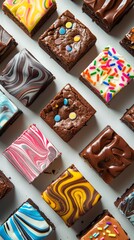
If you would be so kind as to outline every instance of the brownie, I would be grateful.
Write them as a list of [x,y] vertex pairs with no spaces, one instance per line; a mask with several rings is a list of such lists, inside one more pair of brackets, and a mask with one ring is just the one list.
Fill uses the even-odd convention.
[[55,0],[41,0],[35,1],[23,0],[13,1],[15,0],[8,1],[10,0],[5,0],[3,3],[2,8],[5,14],[10,18],[27,34],[31,37],[35,34],[38,30],[57,8]]
[[83,11],[91,17],[93,21],[95,21],[104,31],[108,32],[112,31],[111,30],[123,17],[133,6],[134,5],[134,1],[132,0],[120,1],[122,0],[108,0],[110,1],[104,0],[84,0],[83,5]]
[[115,205],[119,210],[130,222],[134,227],[134,183],[130,188],[126,190],[124,194],[119,198],[117,198],[117,199],[114,204],[115,204]]
[[33,56],[27,49],[23,49],[12,58],[0,75],[0,83],[9,93],[15,97],[20,101],[26,106],[30,106],[40,93],[47,88],[49,84],[53,81],[54,77],[51,72],[50,72],[36,59]]
[[100,195],[94,188],[84,177],[74,165],[71,165],[68,169],[63,172],[54,182],[52,182],[42,194],[43,199],[47,202],[47,203],[63,220],[68,227],[70,227],[83,215],[90,210],[93,206],[97,204],[101,197]]
[[3,153],[3,154],[12,165],[26,178],[29,183],[33,182],[41,173],[47,169],[50,164],[58,158],[61,154],[54,146],[42,133],[36,126],[37,125],[33,124],[21,134],[21,136],[16,139]]
[[14,38],[0,25],[0,62],[2,62],[5,58],[6,56],[10,54],[17,45],[17,44]]
[[70,84],[67,84],[54,98],[54,99],[50,101],[47,106],[46,105],[40,113],[41,118],[66,142],[68,142],[82,127],[86,125],[87,121],[94,115],[96,111]]
[[7,193],[13,190],[14,186],[10,180],[6,177],[4,173],[0,170],[0,201],[6,194],[7,196]]
[[117,220],[107,211],[109,210],[104,210],[102,214],[98,215],[89,225],[89,226],[78,235],[78,238],[81,240],[87,240],[91,239],[102,240],[108,240],[112,239],[117,240],[130,240],[130,239],[128,235]]
[[134,27],[131,28],[131,29],[120,42],[121,45],[133,56],[134,56]]
[[40,211],[39,207],[30,199],[29,199],[21,205],[0,227],[0,238],[3,239],[28,239],[26,240],[34,239],[38,240],[43,239],[41,240],[47,239],[50,234],[54,231],[55,227],[45,215],[44,213]]
[[102,130],[98,136],[97,136],[81,151],[80,156],[87,160],[91,166],[92,167],[93,167],[104,181],[109,184],[110,183],[122,172],[130,165],[134,162],[134,150],[126,143],[124,139],[120,136],[109,126],[108,126]]
[[132,129],[133,132],[134,130],[134,104],[128,109],[127,110],[122,117],[121,120],[123,122],[131,129]]
[[18,107],[3,93],[0,89],[0,137],[8,127],[19,117],[22,112],[22,111],[18,109]]
[[40,37],[38,41],[41,48],[44,50],[58,63],[67,71],[71,70],[71,69],[84,54],[95,44],[96,40],[96,38],[86,26],[77,19],[75,17],[71,12],[67,10],[59,17],[58,18]]
[[134,70],[130,64],[115,50],[116,49],[110,46],[109,46],[105,48],[104,48],[102,52],[98,55],[80,75],[80,80],[96,94],[107,106],[113,98],[123,89],[131,82],[134,80]]

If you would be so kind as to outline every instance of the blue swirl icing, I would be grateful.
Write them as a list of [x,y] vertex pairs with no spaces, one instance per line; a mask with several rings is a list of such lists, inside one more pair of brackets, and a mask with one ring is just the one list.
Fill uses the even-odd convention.
[[2,129],[2,128],[14,115],[14,114],[18,112],[18,108],[5,96],[5,94],[0,91],[0,129]]
[[28,202],[26,202],[17,210],[15,214],[14,214],[1,226],[0,227],[0,239],[7,240],[42,240],[46,238],[52,231],[52,228],[41,215],[39,211],[35,208]]
[[128,195],[129,196],[125,197],[123,201],[121,201],[118,207],[118,208],[122,214],[126,216],[129,221],[130,221],[133,226],[134,224],[134,191]]

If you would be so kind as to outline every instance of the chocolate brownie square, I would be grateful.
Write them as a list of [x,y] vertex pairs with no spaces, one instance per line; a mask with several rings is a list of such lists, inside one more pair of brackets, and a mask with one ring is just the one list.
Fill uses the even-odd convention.
[[33,182],[40,174],[48,168],[50,164],[56,160],[61,154],[54,146],[42,133],[36,126],[37,125],[33,124],[21,134],[21,136],[16,139],[3,153],[3,154],[12,165],[26,178],[29,183]]
[[21,205],[0,227],[0,239],[6,240],[7,239],[28,239],[26,240],[34,239],[38,240],[42,239],[47,239],[50,234],[54,231],[55,227],[45,215],[44,213],[40,211],[39,207],[30,199],[29,199]]
[[134,27],[131,28],[131,29],[120,42],[121,45],[133,56],[134,56]]
[[0,137],[6,129],[19,117],[21,113],[22,113],[14,103],[0,90]]
[[4,173],[0,170],[0,201],[6,194],[7,196],[8,192],[10,192],[14,187],[14,186],[10,180],[6,177]]
[[0,62],[2,62],[6,56],[10,54],[17,45],[17,44],[14,38],[0,25]]
[[133,132],[134,130],[134,104],[128,109],[127,110],[122,117],[121,120],[123,122],[131,129],[132,129]]
[[44,107],[40,114],[41,118],[62,138],[65,142],[68,142],[82,127],[86,125],[87,121],[94,115],[96,111],[70,84],[67,84],[54,98],[54,99],[50,101],[47,106]]
[[104,48],[102,52],[98,55],[80,75],[80,80],[96,94],[104,103],[108,105],[115,96],[131,82],[134,80],[134,70],[130,64],[115,50],[115,48],[109,46],[105,48]]
[[40,0],[36,1],[22,0],[5,0],[3,3],[2,8],[5,14],[9,16],[21,29],[31,37],[35,34],[38,30],[57,8],[55,0]]
[[102,130],[99,135],[94,138],[89,145],[88,145],[81,151],[80,156],[87,160],[91,166],[92,167],[93,167],[104,181],[109,184],[113,181],[113,179],[120,175],[126,168],[134,162],[134,150],[126,143],[124,139],[120,136],[109,126],[108,126]]
[[71,70],[71,69],[84,54],[95,44],[96,40],[96,38],[86,26],[77,19],[75,17],[71,12],[67,10],[60,17],[40,36],[39,41],[39,45],[57,62],[67,71]]
[[47,202],[47,203],[63,220],[68,227],[70,227],[83,215],[90,210],[93,206],[97,204],[101,197],[100,195],[95,189],[84,177],[74,165],[71,165],[68,169],[63,172],[54,182],[52,182],[42,194],[43,199]]
[[33,102],[43,90],[45,90],[49,84],[53,81],[54,77],[51,72],[50,72],[36,59],[34,57],[27,49],[23,49],[13,57],[11,61],[8,63],[6,67],[2,72],[0,76],[0,83],[9,93],[15,97],[20,101],[26,106],[30,106]]
[[130,188],[126,190],[124,194],[119,198],[117,198],[117,199],[114,204],[115,204],[115,205],[119,210],[130,222],[134,227],[134,183]]
[[112,239],[117,240],[130,240],[129,236],[128,235],[117,220],[107,211],[109,210],[104,210],[103,213],[98,216],[90,223],[88,227],[79,234],[78,237],[81,240],[87,240],[91,239],[102,240],[108,240]]
[[111,30],[123,17],[133,6],[134,5],[134,1],[132,0],[120,1],[122,0],[84,0],[83,5],[83,11],[92,18],[92,20],[96,22],[104,31],[108,32],[112,31]]

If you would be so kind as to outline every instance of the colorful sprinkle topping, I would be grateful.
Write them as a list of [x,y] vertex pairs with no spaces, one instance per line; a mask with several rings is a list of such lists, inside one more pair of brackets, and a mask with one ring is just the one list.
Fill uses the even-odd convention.
[[68,29],[72,28],[73,25],[72,22],[67,22],[65,26],[66,26],[67,30]]
[[80,36],[78,35],[77,34],[74,38],[74,42],[79,42],[80,40]]
[[56,115],[54,118],[55,122],[59,122],[61,119],[60,115]]
[[110,47],[106,47],[97,57],[81,74],[82,77],[94,88],[99,92],[101,96],[107,103],[121,90],[126,86],[127,86],[129,82],[133,79],[134,79],[134,69],[125,60],[121,55],[117,53],[115,49]]
[[69,115],[69,117],[71,120],[75,120],[77,116],[75,112],[71,112]]
[[59,34],[61,35],[65,35],[66,33],[66,29],[63,27],[62,26],[59,30]]

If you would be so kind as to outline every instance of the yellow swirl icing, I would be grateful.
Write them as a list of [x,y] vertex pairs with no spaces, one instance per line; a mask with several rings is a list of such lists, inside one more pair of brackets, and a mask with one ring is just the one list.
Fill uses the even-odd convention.
[[7,7],[9,11],[13,14],[15,18],[25,26],[30,33],[45,14],[46,14],[55,1],[56,0],[5,0],[3,4]]
[[99,201],[100,197],[100,195],[94,188],[82,175],[76,168],[75,166],[72,166],[66,170],[63,174],[44,191],[42,195],[43,198],[55,212],[57,212],[67,225],[70,226],[82,215],[92,207]]

